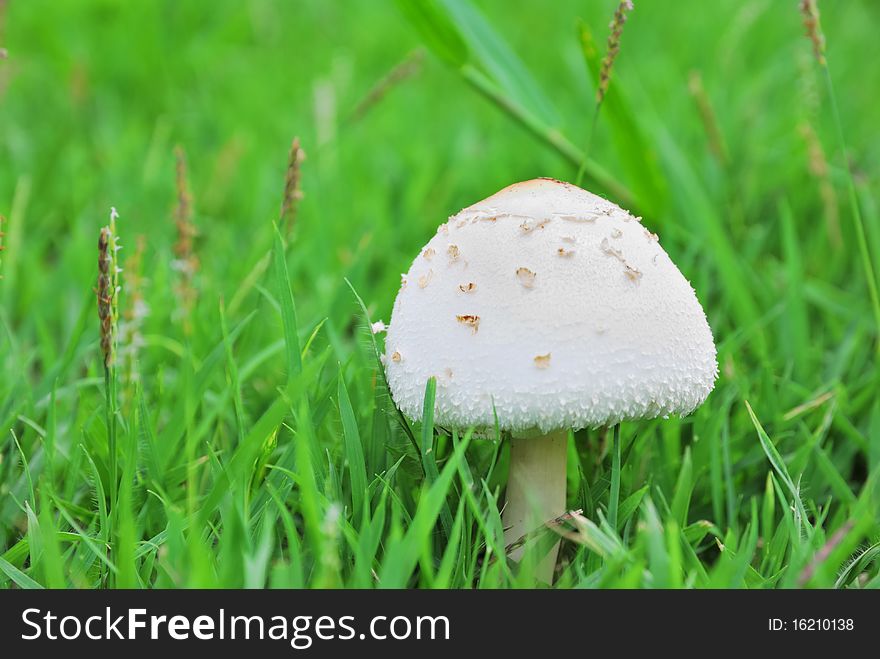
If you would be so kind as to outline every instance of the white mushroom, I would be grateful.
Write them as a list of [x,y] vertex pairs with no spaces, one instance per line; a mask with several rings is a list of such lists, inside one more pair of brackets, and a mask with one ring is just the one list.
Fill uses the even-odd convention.
[[[479,291],[462,297],[460,272],[452,264],[416,258],[406,276],[420,281],[420,287],[400,288],[386,341],[407,356],[386,362],[387,378],[395,404],[410,418],[420,420],[426,381],[449,368],[456,375],[436,391],[435,421],[441,426],[492,433],[495,421],[513,436],[504,520],[508,542],[515,541],[543,523],[566,512],[565,471],[568,430],[617,424],[621,421],[691,413],[711,392],[717,375],[716,352],[709,324],[690,284],[654,240],[647,240],[643,227],[629,213],[606,200],[570,184],[546,178],[514,184],[451,217],[448,234],[437,233],[424,248],[439,253],[452,245],[468,255],[468,278],[479,285]],[[550,581],[557,549],[539,567],[539,576]],[[522,233],[524,217],[543,230]],[[591,221],[543,223],[553,218],[587,218]],[[491,213],[497,222],[470,222]],[[527,268],[535,277],[511,276]],[[576,241],[577,251],[559,247]]]

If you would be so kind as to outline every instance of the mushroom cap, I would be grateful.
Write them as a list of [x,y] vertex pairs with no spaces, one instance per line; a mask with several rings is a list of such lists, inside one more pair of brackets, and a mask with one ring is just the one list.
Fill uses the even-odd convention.
[[521,436],[558,429],[594,427],[630,420],[689,413],[702,403],[713,388],[718,370],[712,333],[695,292],[649,230],[623,208],[573,185],[548,178],[516,183],[456,214],[440,227],[403,276],[386,336],[386,375],[393,399],[403,413],[416,421],[422,417],[425,386],[429,378],[436,377],[435,422],[441,426],[485,432],[497,425]]

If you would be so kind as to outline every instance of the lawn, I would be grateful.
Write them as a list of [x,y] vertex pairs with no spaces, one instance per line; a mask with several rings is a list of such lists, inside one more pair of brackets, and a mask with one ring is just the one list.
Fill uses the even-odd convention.
[[[637,1],[625,25],[607,93],[597,115],[596,84],[616,1],[507,2],[502,0],[215,1],[9,0],[0,2],[0,186],[3,244],[0,259],[0,588],[344,587],[499,588],[535,586],[533,570],[558,530],[564,534],[554,588],[870,588],[880,586],[880,310],[875,295],[880,263],[879,39],[880,4],[819,1],[828,67],[819,61],[795,0]],[[384,335],[370,333],[370,322],[388,321],[402,274],[447,216],[511,183],[541,176],[577,182],[640,215],[699,295],[715,337],[720,373],[714,392],[691,417],[623,423],[618,470],[608,429],[579,430],[569,435],[568,509],[582,511],[533,544],[519,564],[507,558],[501,518],[509,456],[508,437],[482,439],[404,420],[387,394],[379,360]],[[99,236],[114,207],[120,251],[116,360],[105,378],[98,304]],[[294,136],[305,153],[288,166]]]

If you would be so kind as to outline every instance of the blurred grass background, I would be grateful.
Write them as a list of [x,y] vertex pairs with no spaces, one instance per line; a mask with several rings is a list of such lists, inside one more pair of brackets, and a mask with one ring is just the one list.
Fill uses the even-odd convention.
[[[637,2],[625,29],[609,92],[591,140],[596,88],[581,45],[586,31],[601,58],[615,1],[557,3],[444,0],[414,14],[411,2],[161,2],[10,0],[3,5],[0,71],[0,214],[7,216],[0,271],[0,580],[5,586],[358,586],[489,587],[530,585],[531,553],[521,567],[505,562],[498,509],[506,474],[504,442],[465,441],[414,428],[436,446],[441,478],[428,488],[419,457],[385,395],[351,282],[374,319],[388,319],[401,273],[446,216],[512,182],[545,175],[574,181],[579,168],[474,89],[461,71],[479,71],[500,94],[581,149],[610,174],[700,295],[718,344],[721,378],[708,402],[690,419],[625,425],[619,528],[606,524],[610,462],[604,432],[578,432],[571,443],[570,504],[592,522],[571,529],[557,582],[561,586],[867,587],[880,585],[876,479],[880,469],[878,336],[853,226],[845,165],[825,84],[795,2]],[[880,7],[872,2],[822,3],[829,64],[874,269],[880,252],[878,219],[880,44],[874,35]],[[119,501],[112,501],[95,294],[97,236],[113,205],[119,210],[123,261],[144,235],[142,294],[147,307],[134,377],[121,382]],[[176,297],[174,148],[185,149],[195,213],[198,297],[187,336]],[[302,199],[285,257],[299,332],[281,323],[286,280],[269,260],[292,136],[303,139]],[[409,74],[366,105],[371,89],[404,61]],[[301,374],[289,373],[285,349],[306,347]],[[132,280],[123,272],[122,310],[130,309]],[[588,175],[584,186],[622,201]]]

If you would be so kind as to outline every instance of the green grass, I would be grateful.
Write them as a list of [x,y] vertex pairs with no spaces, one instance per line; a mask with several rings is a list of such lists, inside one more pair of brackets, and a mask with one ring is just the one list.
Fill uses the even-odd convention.
[[[506,444],[407,423],[389,401],[368,320],[388,319],[401,273],[446,216],[512,182],[542,175],[574,180],[583,166],[584,185],[636,210],[695,287],[716,335],[721,373],[715,392],[692,417],[623,424],[617,444],[611,431],[577,431],[569,448],[569,506],[584,513],[565,526],[557,587],[880,587],[880,371],[875,280],[880,268],[880,144],[876,139],[880,59],[875,2],[821,3],[832,86],[813,58],[794,2],[753,1],[634,3],[603,109],[596,123],[594,78],[615,2],[525,3],[514,13],[500,0],[411,2],[153,2],[10,2],[0,65],[0,214],[5,215],[0,287],[0,587],[531,587],[537,551],[517,565],[505,559],[501,517],[507,466]],[[120,366],[114,456],[111,451],[96,305],[97,237],[112,205],[118,207],[123,262],[143,234],[146,315],[133,376]],[[174,145],[186,148],[195,211],[198,296],[187,335],[175,300]],[[288,147],[294,134],[304,142],[303,198],[288,245],[276,229]],[[811,125],[825,152],[839,210],[842,243],[835,245],[800,125]],[[687,82],[699,71],[725,148],[719,157]],[[402,61],[422,62],[416,71],[362,107],[374,86]],[[123,315],[132,302],[125,271],[120,299]]]

